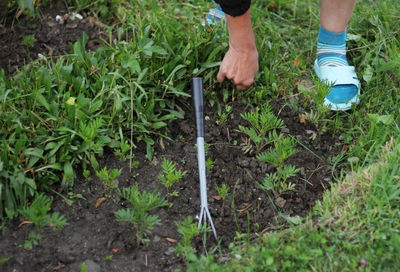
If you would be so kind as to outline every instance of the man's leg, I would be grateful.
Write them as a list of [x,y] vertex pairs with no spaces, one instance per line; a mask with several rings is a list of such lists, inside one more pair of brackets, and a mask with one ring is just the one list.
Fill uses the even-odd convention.
[[353,12],[356,2],[356,0],[321,0],[320,17],[320,23],[323,28],[331,32],[344,32],[346,29],[350,18]]
[[346,110],[350,108],[352,103],[358,103],[359,82],[353,68],[349,66],[346,56],[346,35],[347,25],[356,4],[356,0],[321,0],[320,23],[320,30],[318,38],[317,53],[317,59],[315,63],[315,70],[318,76],[322,80],[326,80],[330,83],[335,83],[331,91],[327,96],[324,103],[329,106],[334,110]]

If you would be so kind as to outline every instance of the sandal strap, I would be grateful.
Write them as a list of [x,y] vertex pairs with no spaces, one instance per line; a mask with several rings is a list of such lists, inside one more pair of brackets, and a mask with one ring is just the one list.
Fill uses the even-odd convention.
[[358,87],[356,88],[360,88],[360,83],[357,77],[354,66],[318,66],[319,70],[320,80],[325,81],[329,84],[338,85],[354,85]]

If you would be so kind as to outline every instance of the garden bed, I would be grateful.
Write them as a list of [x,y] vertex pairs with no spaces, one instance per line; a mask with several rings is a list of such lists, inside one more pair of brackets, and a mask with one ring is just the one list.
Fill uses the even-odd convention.
[[[312,77],[311,66],[315,58],[315,39],[318,33],[318,4],[311,1],[254,2],[251,7],[260,65],[255,84],[245,92],[234,91],[230,83],[216,83],[218,67],[228,45],[228,38],[219,27],[199,27],[213,2],[199,0],[183,3],[179,1],[35,1],[35,17],[18,14],[18,5],[25,1],[8,1],[0,4],[0,134],[3,140],[0,147],[0,271],[243,271],[289,271],[396,270],[399,266],[399,198],[398,93],[399,63],[398,15],[393,1],[368,1],[359,3],[348,28],[348,59],[355,66],[362,85],[360,104],[347,112],[331,112],[321,104],[328,90],[324,84]],[[195,131],[190,95],[190,77],[202,76],[205,82],[208,203],[219,239],[216,243],[211,231],[197,232],[200,207]],[[272,106],[269,125],[276,124],[263,135],[244,133],[252,125],[242,117],[258,112],[254,105],[264,108],[258,114],[270,113],[265,101]],[[183,176],[167,191],[162,182],[166,161]],[[136,192],[137,208],[130,204],[129,196],[120,196],[129,188]],[[144,208],[159,197],[167,200],[148,213]],[[154,229],[140,232],[140,223],[156,223]],[[121,222],[126,214],[137,220],[132,223]],[[33,210],[40,208],[44,214],[35,218]],[[96,20],[116,24],[108,27]],[[285,127],[280,126],[274,118],[280,118]],[[127,157],[132,146],[132,161]],[[146,217],[141,222],[134,214]],[[293,186],[291,191],[279,186]]]
[[[158,215],[162,222],[148,237],[150,242],[138,245],[134,230],[130,224],[116,222],[114,212],[119,209],[130,205],[112,190],[107,189],[97,176],[93,174],[88,181],[82,177],[76,180],[73,190],[69,195],[72,205],[67,205],[66,200],[56,195],[52,206],[54,210],[64,215],[69,225],[58,231],[47,229],[42,230],[43,237],[32,250],[23,250],[24,241],[29,239],[27,234],[35,228],[30,224],[19,225],[22,220],[16,220],[2,229],[0,256],[8,256],[9,260],[3,264],[2,271],[9,271],[13,268],[24,271],[77,271],[83,262],[105,271],[150,271],[171,270],[175,268],[184,268],[184,260],[176,255],[174,251],[176,244],[182,237],[177,231],[176,222],[182,222],[188,215],[195,219],[198,214],[200,204],[197,162],[195,145],[194,124],[189,109],[185,120],[171,122],[168,127],[172,141],[165,139],[156,146],[155,155],[151,163],[145,158],[146,152],[145,147],[140,145],[134,150],[135,158],[139,163],[130,173],[128,162],[121,162],[110,150],[99,160],[101,169],[105,166],[109,169],[123,169],[122,175],[117,179],[119,188],[138,184],[140,191],[145,190],[149,192],[156,190],[165,196],[165,189],[157,177],[162,171],[160,164],[164,158],[176,163],[179,169],[188,171],[186,175],[171,188],[180,195],[167,197],[172,206],[158,209],[154,213]],[[215,165],[207,172],[210,209],[220,241],[219,248],[225,253],[230,243],[234,242],[237,233],[245,233],[244,240],[251,239],[269,232],[285,228],[291,222],[296,222],[299,216],[305,216],[328,187],[335,172],[327,162],[331,158],[337,155],[341,148],[337,140],[328,133],[314,141],[310,139],[310,131],[315,129],[312,125],[302,122],[297,113],[292,112],[288,107],[281,108],[282,102],[276,99],[274,106],[275,110],[282,109],[278,116],[283,120],[286,127],[280,130],[286,135],[292,135],[308,149],[297,143],[298,153],[286,161],[300,169],[296,176],[289,179],[296,186],[296,190],[276,197],[260,188],[255,181],[261,183],[266,173],[273,172],[274,168],[265,163],[257,162],[254,157],[245,154],[240,144],[245,141],[245,136],[238,129],[239,124],[246,125],[240,114],[251,109],[240,103],[231,103],[232,110],[222,124],[216,109],[206,109],[205,140],[209,144],[208,155]],[[216,187],[226,184],[229,191],[227,198],[223,201],[218,197]],[[203,235],[194,238],[193,246],[201,252],[203,248]],[[207,233],[207,250],[216,246],[211,233]],[[107,199],[96,208],[96,203],[102,198]]]

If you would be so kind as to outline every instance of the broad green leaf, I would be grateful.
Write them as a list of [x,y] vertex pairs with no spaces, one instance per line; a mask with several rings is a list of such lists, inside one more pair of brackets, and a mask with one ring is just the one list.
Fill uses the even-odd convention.
[[43,159],[44,159],[43,154],[43,150],[36,147],[32,148],[29,148],[23,152],[27,156],[32,156],[37,157]]
[[159,46],[153,46],[149,49],[154,53],[156,53],[162,55],[166,55],[168,54],[166,50],[163,48]]
[[89,109],[90,113],[94,113],[99,110],[100,110],[103,103],[103,101],[101,100],[96,100],[94,101],[93,101],[90,105]]
[[140,65],[137,59],[133,56],[129,56],[128,58],[123,60],[122,63],[122,67],[126,69],[129,69],[132,74],[135,73],[140,73],[141,71]]
[[166,126],[167,124],[164,122],[156,122],[152,124],[151,127],[151,128],[156,129],[158,129]]
[[25,183],[27,184],[35,190],[37,189],[36,184],[34,180],[29,178],[25,178]]
[[63,179],[64,181],[68,181],[73,180],[74,176],[74,172],[72,167],[72,163],[69,161],[64,164],[64,172]]
[[357,157],[351,157],[347,159],[348,162],[352,164],[355,164],[359,162],[359,158]]
[[379,64],[376,67],[376,71],[377,73],[387,71],[393,71],[397,70],[398,72],[400,65],[400,58],[396,58],[396,59],[391,60],[388,62],[381,60]]
[[22,8],[27,8],[32,11],[34,11],[34,7],[33,2],[35,1],[31,0],[18,0],[19,7]]
[[61,171],[62,170],[62,166],[58,163],[53,163],[55,164],[50,164],[40,168],[36,169],[36,172],[40,172],[47,169],[52,169]]
[[368,65],[364,73],[363,77],[364,81],[369,82],[370,82],[373,76],[373,70],[371,66],[369,65]]
[[301,217],[297,216],[296,217],[286,216],[282,214],[281,215],[287,222],[291,224],[298,225],[301,223]]
[[91,164],[94,170],[97,171],[99,168],[99,164],[96,159],[94,154],[91,154],[90,159]]
[[346,41],[357,41],[361,39],[361,36],[359,35],[348,33],[347,33],[346,37]]
[[394,120],[394,116],[392,115],[380,115],[378,118],[378,122],[380,122],[385,125],[390,125],[392,124]]
[[374,123],[381,123],[385,125],[391,125],[393,123],[394,119],[393,115],[384,115],[372,114],[368,114],[369,119]]
[[50,106],[46,99],[42,94],[38,93],[37,93],[35,97],[35,98],[41,106],[45,107],[47,111],[50,111]]

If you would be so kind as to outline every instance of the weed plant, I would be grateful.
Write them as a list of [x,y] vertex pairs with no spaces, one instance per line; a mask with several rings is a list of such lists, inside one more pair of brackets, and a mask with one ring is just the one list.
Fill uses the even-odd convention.
[[221,197],[222,201],[222,213],[224,216],[224,207],[225,201],[229,194],[229,189],[226,184],[222,184],[221,186],[216,185],[216,189],[219,197]]
[[[248,136],[250,140],[254,143],[255,147],[255,153],[258,154],[264,147],[270,143],[267,133],[272,130],[284,127],[283,121],[278,118],[274,114],[270,105],[265,104],[260,107],[261,108],[257,107],[254,112],[250,112],[241,114],[241,117],[250,123],[251,127],[246,127],[239,125],[239,130]],[[252,146],[246,145],[244,148],[245,153],[250,153],[254,150]]]
[[39,234],[32,231],[29,234],[29,239],[24,242],[23,249],[30,250],[39,243],[40,239],[42,238],[41,231],[44,227],[48,226],[52,227],[56,229],[60,229],[68,224],[64,216],[56,212],[50,215],[49,212],[51,209],[52,199],[43,193],[41,193],[36,195],[36,196],[30,205],[19,210],[19,212],[24,218],[28,222],[33,223],[38,230]]
[[121,209],[115,212],[115,216],[117,221],[122,222],[127,222],[131,223],[136,232],[136,236],[138,245],[141,243],[145,243],[149,241],[146,237],[146,235],[150,234],[153,229],[155,225],[161,224],[161,220],[155,215],[149,214],[149,212],[155,209],[169,205],[168,202],[160,196],[160,194],[153,192],[154,193],[145,192],[147,191],[140,192],[137,186],[127,188],[123,188],[122,190],[118,190],[118,194],[123,198],[127,200],[132,204],[132,208],[125,209]]
[[34,34],[30,35],[24,36],[22,42],[21,40],[21,45],[23,45],[28,50],[29,50],[34,46],[34,42],[36,41],[35,35]]
[[222,186],[216,186],[216,188],[218,195],[222,198],[223,202],[227,197],[229,192],[228,186],[227,188],[226,184],[222,184]]
[[122,173],[122,169],[114,169],[108,170],[106,166],[104,168],[98,171],[96,171],[96,175],[98,176],[100,180],[104,181],[105,183],[106,188],[110,189],[114,189],[118,187],[118,183],[117,179]]
[[181,223],[175,223],[178,229],[178,233],[182,235],[182,239],[177,245],[175,249],[178,255],[182,256],[186,258],[191,258],[191,256],[195,256],[196,251],[191,245],[191,241],[194,237],[199,235],[200,233],[196,223],[195,221],[194,223],[192,219],[189,215],[188,217],[184,219]]
[[232,110],[232,106],[228,105],[225,105],[225,106],[224,110],[219,110],[218,113],[219,120],[216,121],[217,125],[222,124],[220,123],[225,123],[227,120],[228,116]]
[[271,173],[267,173],[260,187],[265,190],[271,190],[276,197],[287,191],[295,190],[295,185],[291,183],[287,183],[287,179],[294,176],[298,173],[300,169],[294,166],[289,164],[285,164],[286,160],[290,157],[299,151],[295,148],[296,142],[292,137],[285,136],[282,134],[278,134],[274,130],[269,136],[270,140],[273,144],[273,147],[268,151],[261,153],[257,156],[257,160],[263,162],[268,163],[274,166],[277,172]]
[[57,229],[66,226],[67,222],[64,217],[57,212],[55,212],[51,215],[47,213],[51,210],[52,199],[43,193],[41,193],[36,196],[32,202],[32,204],[28,206],[23,208],[19,211],[24,218],[29,221],[33,222],[33,223],[40,231],[44,226],[49,226],[53,227]]
[[324,82],[319,81],[319,79],[313,76],[313,80],[315,88],[300,86],[300,90],[308,101],[312,102],[310,111],[301,114],[303,119],[309,121],[314,124],[317,129],[317,133],[321,134],[325,133],[328,129],[328,119],[331,110],[323,104],[325,96],[331,91],[331,87],[326,86]]
[[185,169],[185,171],[179,170],[176,169],[176,163],[173,162],[168,160],[169,159],[164,158],[161,164],[162,169],[163,173],[158,174],[158,178],[165,187],[166,188],[168,197],[174,196],[178,196],[180,194],[176,191],[171,192],[171,188],[175,183],[183,178],[187,172]]

